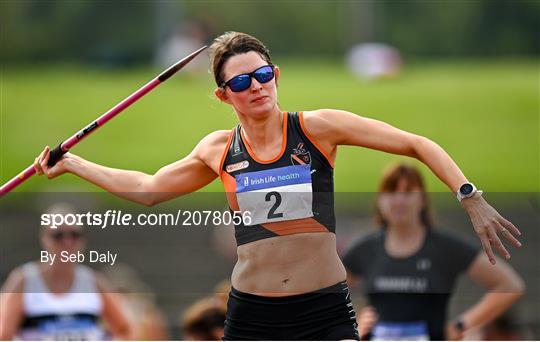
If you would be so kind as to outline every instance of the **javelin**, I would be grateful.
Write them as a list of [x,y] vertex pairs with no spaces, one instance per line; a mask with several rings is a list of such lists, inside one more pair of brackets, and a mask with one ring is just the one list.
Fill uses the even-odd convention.
[[[160,84],[164,82],[187,64],[208,46],[204,46],[171,66],[149,82],[123,100],[115,106],[88,125],[76,133],[68,139],[59,144],[55,149],[51,150],[48,165],[51,166],[55,165],[57,161],[61,159],[64,154],[98,128],[103,125],[139,99],[151,91]],[[36,173],[33,164],[19,174],[0,187],[0,197],[6,194],[35,174]]]

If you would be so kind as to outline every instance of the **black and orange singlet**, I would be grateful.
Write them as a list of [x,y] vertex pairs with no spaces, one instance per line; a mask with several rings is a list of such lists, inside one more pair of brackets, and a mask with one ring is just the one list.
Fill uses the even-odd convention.
[[244,136],[240,124],[233,129],[221,160],[220,177],[224,185],[231,211],[236,212],[249,213],[249,222],[245,220],[235,226],[235,236],[238,245],[276,236],[313,232],[335,232],[335,224],[333,190],[333,165],[328,155],[307,132],[303,123],[302,112],[283,113],[283,138],[281,151],[273,160],[262,161],[255,155]]

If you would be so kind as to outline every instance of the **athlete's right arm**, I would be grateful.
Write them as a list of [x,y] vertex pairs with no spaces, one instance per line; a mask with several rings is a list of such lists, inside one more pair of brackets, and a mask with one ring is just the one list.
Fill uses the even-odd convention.
[[152,175],[136,171],[117,169],[103,166],[86,160],[78,156],[68,153],[53,167],[47,166],[50,153],[48,147],[35,159],[34,166],[38,175],[45,174],[50,179],[67,172],[72,173],[118,196],[137,203],[150,206],[199,189],[210,183],[217,177],[219,161],[215,162],[221,156],[220,152],[224,149],[227,139],[226,131],[219,131],[210,134],[203,138],[188,156],[162,168]]

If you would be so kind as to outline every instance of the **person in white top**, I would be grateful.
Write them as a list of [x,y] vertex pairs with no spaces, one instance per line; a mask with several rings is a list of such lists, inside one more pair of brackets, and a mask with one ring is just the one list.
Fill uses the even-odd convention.
[[[45,226],[40,229],[40,240],[42,249],[50,253],[56,253],[57,257],[54,263],[29,262],[13,270],[4,284],[0,296],[0,340],[16,339],[21,340],[83,340],[130,339],[130,326],[121,308],[118,295],[110,292],[101,275],[84,265],[74,262],[62,262],[58,260],[62,251],[73,253],[84,250],[85,240],[80,228],[64,225],[54,229]],[[65,205],[60,207],[56,206],[48,212],[73,211]]]

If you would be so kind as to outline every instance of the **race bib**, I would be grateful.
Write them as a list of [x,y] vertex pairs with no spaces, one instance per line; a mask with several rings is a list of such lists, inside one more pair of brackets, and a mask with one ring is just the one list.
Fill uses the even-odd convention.
[[423,340],[421,341],[429,340],[429,334],[427,324],[425,321],[419,321],[415,322],[380,322],[375,325],[372,336],[372,340],[400,340],[404,341],[417,340]]
[[59,316],[40,321],[36,326],[22,329],[16,339],[21,340],[46,340],[69,341],[103,340],[107,337],[103,329],[97,325],[98,324],[91,319],[87,319],[75,318],[68,315],[66,316]]
[[251,218],[251,225],[305,218],[313,216],[312,207],[312,189],[310,165],[296,165],[260,171],[250,172],[236,175],[236,188],[237,198],[240,209],[243,213],[248,211]]

